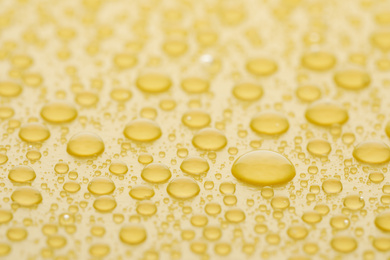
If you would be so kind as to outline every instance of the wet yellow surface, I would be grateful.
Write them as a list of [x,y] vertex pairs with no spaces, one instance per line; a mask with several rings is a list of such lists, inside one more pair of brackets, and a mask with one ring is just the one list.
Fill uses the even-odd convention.
[[325,259],[390,259],[390,173],[390,1],[384,0],[274,0],[200,0],[79,0],[1,0],[0,8],[0,259],[203,259]]

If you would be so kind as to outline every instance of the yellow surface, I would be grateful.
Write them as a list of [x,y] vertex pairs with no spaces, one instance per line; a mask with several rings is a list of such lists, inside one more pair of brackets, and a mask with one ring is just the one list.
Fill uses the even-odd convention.
[[200,1],[180,0],[0,0],[0,200],[0,258],[9,259],[363,259],[390,259],[390,179],[388,169],[390,157],[390,0],[204,0]]

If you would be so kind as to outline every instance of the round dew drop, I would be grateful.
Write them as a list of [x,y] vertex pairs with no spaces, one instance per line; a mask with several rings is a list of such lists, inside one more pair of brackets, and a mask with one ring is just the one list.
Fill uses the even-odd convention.
[[120,240],[124,243],[131,245],[136,245],[141,243],[145,241],[147,237],[147,235],[146,231],[142,226],[134,225],[129,225],[122,227],[119,233]]
[[192,140],[193,145],[197,148],[201,149],[202,150],[219,150],[223,148],[227,145],[227,139],[225,135],[221,132],[215,129],[209,128],[204,128],[195,134]]
[[173,197],[177,199],[189,199],[194,197],[199,194],[200,190],[199,185],[192,179],[184,177],[179,177],[174,179],[168,184],[167,189],[168,194]]
[[360,143],[354,148],[353,153],[354,158],[363,163],[376,164],[387,163],[390,159],[390,150],[389,146],[384,143],[380,141],[368,141]]
[[93,133],[87,132],[80,132],[71,137],[67,145],[67,152],[71,155],[78,157],[90,157],[99,155],[103,152],[105,148],[103,140],[97,135]]
[[284,184],[292,180],[296,174],[295,168],[291,162],[285,157],[275,152],[267,150],[258,150],[249,152],[239,157],[234,163],[231,170],[234,177],[248,184],[264,186]]
[[131,140],[141,142],[150,142],[158,139],[161,137],[162,133],[161,129],[157,123],[152,120],[148,119],[137,119],[127,124],[124,130],[124,133],[125,137]]

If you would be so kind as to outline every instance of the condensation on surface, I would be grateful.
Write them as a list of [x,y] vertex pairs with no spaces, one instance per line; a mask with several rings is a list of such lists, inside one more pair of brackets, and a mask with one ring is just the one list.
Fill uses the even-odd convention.
[[196,1],[174,0],[84,0],[80,1],[4,0],[0,2],[0,187],[0,257],[7,259],[346,259],[387,259],[390,253],[390,182],[388,170],[390,158],[390,2],[385,0],[347,0],[343,1],[299,0],[210,0]]

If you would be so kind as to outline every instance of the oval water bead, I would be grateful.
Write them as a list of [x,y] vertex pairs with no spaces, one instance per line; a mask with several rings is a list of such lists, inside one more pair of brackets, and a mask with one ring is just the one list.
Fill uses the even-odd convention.
[[9,222],[13,219],[13,215],[11,211],[10,210],[0,209],[0,224],[4,224]]
[[187,173],[193,175],[200,175],[208,172],[209,168],[209,163],[204,158],[198,157],[188,157],[181,163],[180,168],[184,173]]
[[116,188],[114,182],[111,180],[105,177],[95,177],[89,182],[88,187],[88,191],[96,195],[106,195],[111,193],[114,192],[115,188]]
[[154,121],[149,119],[136,119],[131,122],[125,126],[124,133],[125,137],[129,139],[134,141],[145,142],[150,142],[158,139],[161,137],[162,133],[161,129],[158,124]]
[[105,146],[103,140],[97,135],[93,133],[87,132],[81,132],[72,136],[69,141],[67,145],[67,152],[71,155],[78,157],[90,157],[99,155],[104,152]]
[[29,166],[19,165],[21,166],[16,166],[9,171],[8,177],[12,182],[19,183],[27,183],[31,182],[36,178],[36,174],[34,170],[30,167]]
[[29,207],[34,206],[42,202],[42,197],[41,193],[37,190],[33,188],[29,187],[22,187],[17,189],[12,193],[11,198],[12,200],[20,205],[25,207]]
[[307,145],[307,150],[312,154],[316,156],[327,156],[331,151],[331,146],[329,142],[325,140],[321,139],[312,139],[314,140],[310,140]]
[[110,164],[109,169],[110,172],[116,175],[123,175],[127,173],[128,172],[128,168],[126,164],[124,162],[117,160],[115,161],[114,161]]
[[65,102],[54,102],[43,106],[40,113],[43,119],[51,123],[65,123],[70,122],[76,119],[78,113],[77,112],[76,108],[72,105]]
[[364,163],[375,164],[379,164],[386,163],[390,161],[390,147],[384,143],[380,141],[367,141],[360,143],[354,148],[353,153],[353,157],[359,161]]
[[336,124],[344,124],[349,118],[347,110],[338,103],[334,101],[328,100],[318,100],[310,105],[305,112],[305,116],[308,121],[314,124],[321,126],[330,126]]
[[45,126],[39,123],[29,123],[22,126],[19,132],[19,136],[23,141],[28,142],[42,142],[46,140],[50,137],[50,133],[49,129]]
[[278,153],[267,150],[258,150],[249,152],[239,157],[233,164],[231,171],[234,177],[248,184],[264,186],[284,184],[290,181],[295,177],[296,173],[294,165],[285,157]]
[[336,72],[334,76],[334,80],[337,86],[348,90],[360,90],[365,88],[368,87],[371,82],[371,78],[369,74],[367,72],[359,70],[345,70],[337,72]]
[[149,164],[142,170],[141,175],[142,179],[143,179],[148,182],[157,184],[166,182],[170,179],[172,175],[170,169],[165,165],[161,163],[153,163]]
[[117,206],[117,202],[116,201],[112,196],[108,195],[104,195],[99,197],[94,201],[93,206],[97,211],[102,212],[109,212],[113,210]]
[[192,144],[197,148],[201,149],[202,150],[219,150],[223,148],[227,145],[227,139],[225,135],[221,132],[218,130],[211,128],[204,128],[195,134],[192,140]]
[[139,185],[134,187],[130,190],[129,195],[133,198],[139,200],[144,200],[152,198],[155,194],[154,190],[148,186],[144,185]]
[[18,84],[11,82],[0,82],[0,96],[5,97],[12,98],[10,97],[15,97],[20,95],[22,91],[22,87]]
[[252,74],[256,76],[268,76],[274,74],[278,69],[276,62],[270,59],[266,58],[256,58],[247,62],[246,67],[247,71]]
[[198,94],[203,93],[208,91],[209,87],[209,82],[206,80],[201,78],[195,77],[190,77],[185,79],[181,82],[181,86],[184,91],[190,94]]
[[251,83],[243,83],[235,85],[232,92],[234,96],[235,97],[240,100],[245,101],[255,101],[261,98],[263,94],[263,88],[259,85]]
[[135,55],[124,53],[120,53],[115,55],[113,61],[116,67],[120,69],[128,69],[134,67],[137,63],[137,57],[133,56]]
[[338,236],[340,237],[336,237],[331,240],[331,245],[334,250],[341,253],[349,253],[353,251],[357,248],[357,243],[355,239],[351,237],[345,236]]
[[375,218],[375,226],[381,230],[385,232],[390,232],[390,212],[386,212],[382,213]]
[[184,177],[179,177],[174,179],[168,184],[167,189],[168,194],[173,197],[177,199],[183,199],[183,200],[192,198],[199,194],[200,190],[200,188],[198,184],[192,179]]
[[311,85],[306,85],[302,86],[299,86],[296,90],[296,94],[299,99],[306,102],[312,102],[317,100],[322,96],[321,91],[319,87]]
[[211,118],[209,114],[203,111],[199,110],[193,110],[183,114],[182,119],[183,124],[188,127],[195,128],[201,128],[205,127],[209,125],[211,121]]
[[262,112],[253,117],[250,123],[250,126],[252,130],[259,134],[275,135],[285,133],[289,128],[289,123],[286,117],[282,114],[281,113],[268,111],[269,112]]
[[321,51],[317,52],[315,52],[304,54],[301,59],[301,62],[304,67],[311,70],[320,71],[325,71],[330,69],[333,68],[336,63],[336,59],[334,55],[330,53]]
[[136,245],[141,243],[145,241],[147,237],[147,234],[145,228],[141,226],[137,225],[127,225],[123,227],[122,227],[119,233],[119,237],[121,241],[127,244],[132,245]]
[[158,74],[150,73],[138,77],[136,81],[136,86],[142,91],[147,93],[156,94],[167,91],[171,87],[172,83],[171,79],[167,76],[162,74]]

